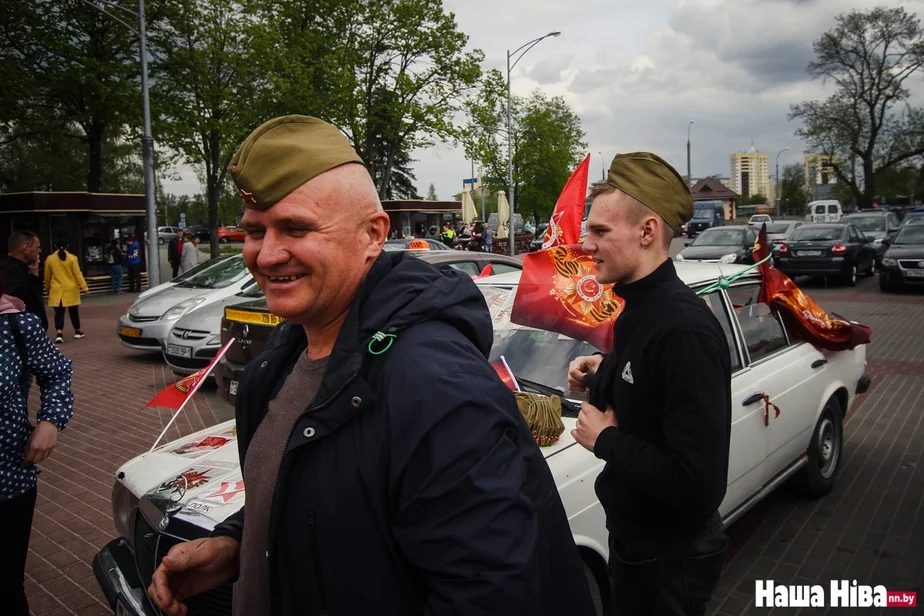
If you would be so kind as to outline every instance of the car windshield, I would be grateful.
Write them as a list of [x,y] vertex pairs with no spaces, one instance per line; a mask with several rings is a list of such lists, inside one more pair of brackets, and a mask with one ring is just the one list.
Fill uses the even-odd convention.
[[494,323],[494,341],[489,358],[491,362],[504,360],[515,378],[528,380],[560,391],[570,398],[576,398],[581,395],[568,390],[567,379],[567,367],[574,358],[599,352],[594,346],[557,333],[525,327],[510,322],[510,316],[516,289],[487,286],[482,286],[481,290],[485,296]]
[[905,227],[898,233],[893,242],[893,244],[924,244],[924,224],[914,224]]
[[788,232],[791,223],[768,223],[767,226],[767,233],[772,234],[784,234]]
[[885,217],[875,216],[862,216],[858,217],[847,217],[841,220],[855,225],[865,232],[885,231]]
[[221,256],[219,257],[202,263],[172,279],[170,282],[177,283],[182,283],[212,267],[216,266],[218,264],[231,258],[230,256]]
[[902,222],[902,226],[913,225],[924,224],[924,214],[908,214]]
[[710,208],[695,208],[693,218],[698,219],[711,219],[714,214],[714,209]]
[[255,279],[252,282],[248,284],[241,291],[235,295],[239,297],[250,298],[262,298],[264,295],[261,289]]
[[789,239],[792,241],[811,241],[834,240],[841,238],[843,231],[843,227],[807,227],[803,226],[793,232]]
[[705,231],[691,243],[692,246],[739,246],[744,244],[744,231],[737,229],[725,229],[718,228]]
[[235,283],[244,277],[250,275],[241,257],[235,257],[221,262],[197,275],[190,278],[178,286],[193,288],[223,288]]

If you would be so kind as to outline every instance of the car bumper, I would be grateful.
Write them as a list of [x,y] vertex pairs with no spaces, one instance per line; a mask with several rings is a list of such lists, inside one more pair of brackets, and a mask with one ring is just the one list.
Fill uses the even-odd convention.
[[906,272],[906,270],[888,269],[881,269],[879,273],[881,283],[892,285],[924,285],[924,277],[909,277]]
[[97,581],[107,601],[115,614],[130,616],[158,616],[147,599],[144,588],[137,573],[133,552],[124,539],[119,538],[110,542],[99,551],[93,559],[92,566]]
[[803,260],[798,258],[786,257],[779,257],[777,260],[779,269],[788,275],[836,275],[844,273],[847,266],[843,257],[833,257],[824,261],[814,260]]
[[[134,322],[124,314],[119,320],[116,330],[120,343],[124,346],[132,349],[146,351],[157,351],[161,350],[163,342],[176,320],[162,321]],[[122,327],[135,329],[140,332],[140,336],[130,336],[123,333]]]

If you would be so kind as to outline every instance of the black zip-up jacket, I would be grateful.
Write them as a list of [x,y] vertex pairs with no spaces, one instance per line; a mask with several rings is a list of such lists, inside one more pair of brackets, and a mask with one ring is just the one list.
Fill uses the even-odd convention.
[[607,462],[595,485],[598,497],[606,512],[608,530],[617,541],[657,541],[689,538],[720,521],[717,509],[726,494],[731,420],[731,385],[730,352],[722,327],[704,301],[679,279],[670,259],[649,276],[613,290],[627,301],[624,311],[614,325],[614,351],[604,358],[591,388],[590,403],[602,410],[612,404],[619,426],[604,429],[595,443],[594,454]]
[[25,311],[36,315],[41,320],[43,328],[47,330],[48,322],[43,299],[43,282],[41,277],[30,273],[27,264],[19,259],[8,255],[2,255],[0,259],[0,280],[3,286],[3,293],[19,298],[25,305]]
[[[483,297],[469,277],[454,270],[443,271],[400,252],[380,256],[361,287],[335,344],[319,391],[294,426],[275,483],[267,554],[273,615],[414,615],[593,614],[583,566],[551,473],[510,393],[485,359],[493,340],[492,322]],[[236,409],[241,465],[268,405],[307,344],[302,327],[283,324],[274,331],[263,354],[248,365],[237,396]],[[214,534],[241,538],[244,509],[215,529]],[[389,343],[372,341],[377,332],[396,335],[388,351],[373,355]]]

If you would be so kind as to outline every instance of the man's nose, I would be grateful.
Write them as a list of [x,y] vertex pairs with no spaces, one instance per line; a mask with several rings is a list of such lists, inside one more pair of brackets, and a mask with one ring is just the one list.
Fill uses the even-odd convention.
[[260,269],[265,269],[285,263],[289,258],[289,254],[284,244],[277,234],[267,231],[262,239],[256,261],[257,265]]

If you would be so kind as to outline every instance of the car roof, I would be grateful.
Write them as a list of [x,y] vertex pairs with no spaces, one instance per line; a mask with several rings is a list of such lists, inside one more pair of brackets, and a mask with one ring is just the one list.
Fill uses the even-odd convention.
[[701,232],[701,233],[705,233],[710,231],[723,230],[744,230],[753,229],[755,228],[747,225],[724,225],[717,227],[712,227]]
[[[696,286],[716,281],[720,275],[729,276],[745,271],[750,266],[742,265],[709,263],[697,262],[673,262],[679,278],[688,286]],[[480,286],[517,286],[522,272],[509,272],[479,279],[474,282]],[[758,275],[755,270],[754,276]]]
[[[459,262],[472,261],[476,260],[479,253],[475,253],[464,251],[448,250],[450,251],[441,250],[437,251],[411,251],[414,256],[432,263]],[[522,267],[522,259],[505,255],[495,254],[483,257],[499,263],[508,263]]]
[[807,228],[809,229],[828,228],[835,228],[840,229],[846,226],[843,222],[827,222],[825,223],[807,223],[799,227],[803,229]]
[[894,212],[883,210],[878,209],[876,210],[862,210],[857,212],[853,212],[844,216],[844,218],[866,217],[871,216],[875,216],[879,215],[884,216],[891,214]]

